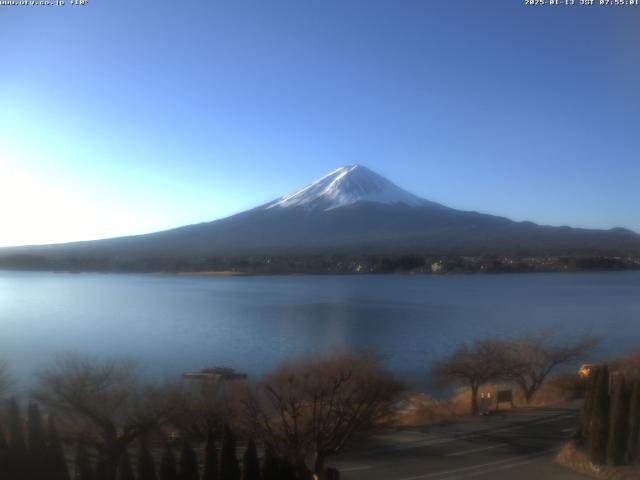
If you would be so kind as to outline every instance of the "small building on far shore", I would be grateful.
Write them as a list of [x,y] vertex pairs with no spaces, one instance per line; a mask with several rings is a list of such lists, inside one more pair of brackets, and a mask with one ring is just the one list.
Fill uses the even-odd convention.
[[181,376],[183,380],[195,382],[200,382],[200,392],[204,395],[219,386],[223,382],[227,382],[247,379],[247,375],[243,373],[238,372],[234,369],[226,367],[203,368],[200,372],[192,373],[185,373]]

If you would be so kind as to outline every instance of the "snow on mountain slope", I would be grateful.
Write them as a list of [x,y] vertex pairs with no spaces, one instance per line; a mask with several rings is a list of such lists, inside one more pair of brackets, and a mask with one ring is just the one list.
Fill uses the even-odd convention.
[[400,188],[385,178],[363,166],[356,165],[342,167],[322,177],[316,181],[293,193],[285,196],[267,205],[264,209],[298,207],[302,206],[309,209],[320,209],[325,211],[353,204],[359,202],[369,202],[387,204],[404,204],[410,206],[433,206],[437,205],[414,195]]

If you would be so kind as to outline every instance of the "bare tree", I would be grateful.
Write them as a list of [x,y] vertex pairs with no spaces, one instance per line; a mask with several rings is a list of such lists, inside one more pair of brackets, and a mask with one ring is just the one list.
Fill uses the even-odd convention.
[[344,353],[281,366],[253,391],[246,400],[247,417],[256,435],[283,457],[301,466],[310,458],[317,473],[323,472],[326,457],[340,452],[355,436],[380,426],[391,414],[395,404],[404,390],[403,385],[383,369],[380,360],[372,355]]
[[583,359],[596,348],[599,342],[599,338],[586,336],[572,343],[559,342],[551,332],[543,332],[538,334],[525,337],[513,341],[505,342],[508,353],[508,362],[505,376],[512,381],[523,391],[527,404],[531,401],[550,373],[557,367],[564,364],[569,364]]
[[471,414],[476,416],[479,412],[478,399],[479,388],[485,383],[499,379],[505,374],[505,368],[507,364],[507,351],[503,342],[488,340],[479,340],[471,347],[464,345],[449,357],[437,363],[433,369],[433,375],[436,382],[442,386],[446,386],[457,383],[465,384],[471,389]]
[[221,437],[225,426],[231,423],[238,409],[237,400],[246,389],[246,383],[235,381],[230,382],[222,381],[203,390],[190,388],[180,384],[173,385],[172,400],[173,406],[169,420],[170,424],[186,434],[190,438],[202,441],[206,440],[209,433],[213,433],[217,437]]
[[66,422],[66,430],[72,436],[74,441],[95,449],[98,453],[100,473],[110,480],[115,479],[115,474],[120,457],[132,441],[155,428],[166,419],[169,409],[165,393],[154,387],[141,388],[138,382],[136,365],[128,361],[101,361],[68,354],[60,358],[48,369],[38,374],[39,383],[33,393],[33,397],[47,406]]

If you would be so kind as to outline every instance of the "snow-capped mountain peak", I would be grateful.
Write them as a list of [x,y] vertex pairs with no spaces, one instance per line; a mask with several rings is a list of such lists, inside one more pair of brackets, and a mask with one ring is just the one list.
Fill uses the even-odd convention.
[[359,202],[369,202],[387,204],[402,204],[413,206],[433,205],[433,203],[416,196],[402,189],[380,175],[361,165],[352,165],[339,168],[308,185],[267,205],[265,209],[297,207],[302,206],[307,208],[329,210],[353,204]]

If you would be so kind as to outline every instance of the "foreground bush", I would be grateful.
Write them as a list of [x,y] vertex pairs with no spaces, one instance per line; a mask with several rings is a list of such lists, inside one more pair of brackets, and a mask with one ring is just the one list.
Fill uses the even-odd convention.
[[371,355],[343,353],[329,357],[316,358],[281,366],[254,390],[250,391],[245,401],[245,417],[253,435],[272,447],[279,456],[287,460],[298,469],[304,470],[306,458],[314,458],[313,468],[316,474],[324,475],[326,458],[343,450],[355,436],[372,430],[390,418],[405,387],[393,376],[383,369],[380,359]]

